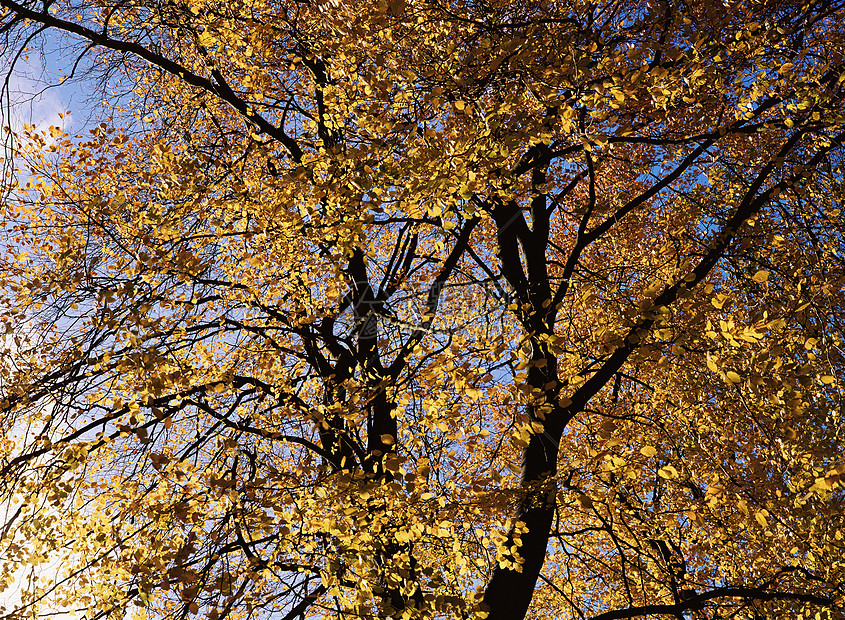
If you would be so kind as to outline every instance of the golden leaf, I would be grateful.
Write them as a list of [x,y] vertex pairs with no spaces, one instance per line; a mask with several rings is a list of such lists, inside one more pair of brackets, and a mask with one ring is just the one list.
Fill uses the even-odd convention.
[[676,479],[679,475],[678,471],[671,465],[666,465],[658,470],[658,475],[662,478],[669,480]]

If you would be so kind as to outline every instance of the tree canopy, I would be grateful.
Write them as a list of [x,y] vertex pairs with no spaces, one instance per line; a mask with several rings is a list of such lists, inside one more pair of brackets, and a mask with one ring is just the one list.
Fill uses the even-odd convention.
[[[60,36],[76,76],[102,87],[101,123],[78,135],[56,127],[5,128],[13,145],[0,200],[3,360],[0,369],[0,494],[6,511],[0,544],[0,588],[20,588],[20,600],[0,613],[10,620],[69,610],[92,620],[108,617],[223,620],[316,618],[661,619],[840,618],[845,602],[843,359],[845,216],[842,212],[845,115],[845,4],[826,0],[230,0],[0,0],[0,51],[14,63]],[[35,566],[58,564],[55,579],[25,578]]]

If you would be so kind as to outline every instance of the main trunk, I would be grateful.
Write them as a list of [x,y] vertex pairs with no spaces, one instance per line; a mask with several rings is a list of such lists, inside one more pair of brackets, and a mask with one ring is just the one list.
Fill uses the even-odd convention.
[[[485,591],[484,602],[489,610],[488,620],[518,620],[524,618],[532,599],[536,583],[544,562],[555,509],[556,483],[556,462],[560,430],[551,431],[547,428],[544,433],[532,436],[524,455],[521,486],[525,493],[515,514],[515,521],[508,535],[508,547],[521,561],[521,570],[500,566],[495,569]],[[515,528],[521,529],[521,546],[515,548]]]

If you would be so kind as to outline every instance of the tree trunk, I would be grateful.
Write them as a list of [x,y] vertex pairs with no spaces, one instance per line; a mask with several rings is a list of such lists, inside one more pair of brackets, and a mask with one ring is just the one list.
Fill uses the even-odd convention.
[[520,487],[526,492],[516,511],[515,520],[508,535],[508,546],[513,552],[516,527],[523,531],[518,537],[522,543],[516,550],[521,562],[520,572],[508,567],[497,566],[487,586],[484,597],[484,602],[489,610],[488,620],[519,620],[524,618],[532,599],[536,583],[545,559],[555,508],[555,499],[557,487],[555,476],[558,445],[562,428],[551,430],[547,425],[546,432],[532,436],[523,456],[523,467]]

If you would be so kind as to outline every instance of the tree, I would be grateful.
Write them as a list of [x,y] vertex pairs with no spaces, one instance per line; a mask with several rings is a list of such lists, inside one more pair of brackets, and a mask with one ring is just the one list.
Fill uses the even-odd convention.
[[2,575],[8,587],[18,568],[62,559],[57,579],[30,582],[5,619],[71,607],[93,619],[133,611],[138,617],[275,618],[698,618],[841,617],[845,591],[842,501],[843,239],[843,4],[836,2],[429,1],[205,0],[54,2],[0,0],[5,53],[19,59],[43,37],[61,33],[79,43],[77,69],[104,83],[103,122],[84,136],[28,127],[19,132],[2,208],[5,254],[0,261],[7,354],[3,369],[3,496],[10,506],[3,534]]

